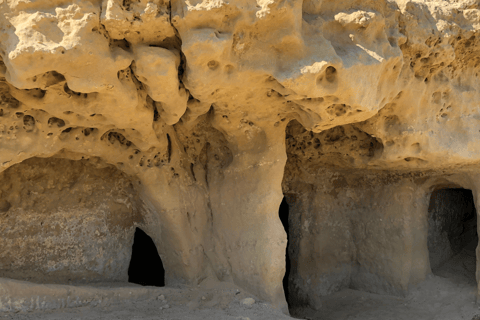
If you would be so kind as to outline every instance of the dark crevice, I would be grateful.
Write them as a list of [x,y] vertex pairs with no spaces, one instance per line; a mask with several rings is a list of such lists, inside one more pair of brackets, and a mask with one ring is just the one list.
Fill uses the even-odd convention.
[[169,134],[165,135],[167,136],[168,144],[167,148],[168,158],[168,163],[170,163],[171,159],[171,154],[172,150],[171,141]]
[[185,71],[186,63],[186,58],[182,51],[181,53],[180,51],[180,63],[178,69],[178,76],[180,84],[184,85],[183,84],[183,76]]
[[159,255],[156,247],[153,241],[144,231],[139,228],[136,228],[132,250],[132,255],[128,271],[128,282],[139,284],[145,286],[155,286],[160,287],[165,286],[165,272],[162,261]]
[[194,169],[194,165],[192,162],[190,165],[190,170],[192,174],[192,176],[195,182],[196,180],[197,182],[195,175]]
[[447,188],[434,191],[431,196],[428,212],[428,218],[429,226],[427,242],[428,246],[430,264],[433,274],[443,277],[475,282],[476,260],[476,255],[475,250],[478,244],[477,223],[477,215],[475,207],[473,195],[471,190],[456,188]]
[[287,240],[286,257],[285,262],[286,260],[286,269],[285,274],[283,280],[283,286],[286,300],[290,308],[290,303],[289,301],[290,295],[288,283],[290,281],[288,280],[291,266],[289,254],[288,249],[288,244],[290,243],[289,234],[289,206],[287,202],[285,196],[281,203],[279,210],[279,217],[281,221],[287,235]]
[[154,112],[154,122],[157,122],[160,118],[160,116],[156,105],[155,102],[154,103],[152,99],[153,110]]

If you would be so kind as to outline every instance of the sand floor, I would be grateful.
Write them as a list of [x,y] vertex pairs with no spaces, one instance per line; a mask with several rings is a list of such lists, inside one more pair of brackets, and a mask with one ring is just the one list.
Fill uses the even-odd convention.
[[475,268],[476,264],[475,247],[479,241],[475,240],[454,257],[435,270],[431,276],[417,287],[412,289],[408,296],[401,297],[373,294],[349,289],[340,291],[325,298],[319,311],[308,309],[293,310],[292,315],[302,319],[341,320],[353,319],[360,320],[380,319],[385,320],[393,319],[397,320],[450,320],[471,319],[480,320],[480,310],[476,302],[476,293]]
[[[322,303],[322,307],[317,311],[310,309],[296,309],[291,311],[293,317],[299,319],[326,320],[345,320],[349,319],[364,320],[371,319],[420,320],[480,320],[480,309],[476,303],[475,258],[475,243],[441,266],[425,281],[417,287],[412,289],[408,296],[402,297],[373,294],[349,289],[340,291],[325,298]],[[264,302],[257,300],[252,306],[241,303],[247,298],[255,298],[232,284],[205,281],[199,288],[155,288],[152,297],[148,299],[135,299],[96,306],[92,306],[42,311],[9,313],[0,313],[0,319],[38,320],[49,319],[67,320],[72,319],[103,319],[108,320],[159,319],[172,320],[195,319],[237,319],[241,320],[266,319],[292,319]]]

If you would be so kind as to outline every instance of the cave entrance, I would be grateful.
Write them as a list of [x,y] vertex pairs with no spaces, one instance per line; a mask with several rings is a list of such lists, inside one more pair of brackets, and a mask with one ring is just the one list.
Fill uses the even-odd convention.
[[283,286],[286,300],[290,308],[289,291],[288,281],[291,266],[289,254],[290,237],[289,236],[289,206],[287,202],[285,196],[281,203],[279,210],[279,217],[287,234],[287,240],[286,257],[285,262],[286,260],[286,269],[285,274],[283,280]]
[[476,283],[475,277],[476,265],[476,248],[478,244],[477,223],[477,215],[475,207],[473,195],[471,190],[456,188],[448,188],[434,191],[431,196],[428,212],[428,219],[429,227],[427,240],[431,270],[435,275],[447,278],[455,278],[456,280]]
[[136,228],[132,250],[132,255],[128,271],[128,282],[134,283],[146,286],[158,286],[160,287],[165,285],[165,272],[162,261],[159,255],[156,247],[153,241],[144,231],[139,228]]

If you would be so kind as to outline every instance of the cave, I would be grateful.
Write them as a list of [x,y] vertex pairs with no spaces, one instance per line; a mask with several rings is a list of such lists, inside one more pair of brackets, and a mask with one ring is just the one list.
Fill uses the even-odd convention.
[[128,271],[128,282],[138,284],[145,286],[155,286],[160,287],[165,286],[165,272],[162,261],[159,255],[156,247],[151,237],[149,237],[141,228],[136,228],[133,245],[132,246],[132,255]]
[[123,318],[285,319],[288,313],[310,319],[440,319],[480,319],[480,250],[475,202],[480,196],[480,0],[358,1],[313,0],[286,3],[233,1],[178,2],[162,1],[6,1],[0,8],[0,196],[0,319],[6,309],[16,317],[37,318],[37,311],[59,309],[57,318],[74,318],[63,313],[67,308],[91,306],[101,315],[85,314],[85,318],[101,318],[106,312],[132,312]]
[[289,249],[289,245],[290,241],[289,236],[289,206],[287,202],[285,196],[282,200],[279,210],[279,217],[281,221],[287,235],[287,244],[285,260],[286,266],[285,270],[285,274],[283,278],[283,287],[285,295],[286,300],[290,307],[289,290],[289,286],[288,286],[291,263],[290,264]]
[[476,257],[475,250],[478,244],[477,223],[477,216],[472,191],[470,190],[458,188],[448,188],[436,190],[431,194],[428,212],[428,246],[430,266],[433,274],[437,276],[475,283]]

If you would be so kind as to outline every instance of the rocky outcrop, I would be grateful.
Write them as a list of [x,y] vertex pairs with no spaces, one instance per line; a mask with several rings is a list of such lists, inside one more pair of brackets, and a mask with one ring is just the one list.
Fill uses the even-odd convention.
[[[444,186],[465,187],[478,199],[479,128],[478,89],[480,8],[476,1],[372,0],[256,1],[101,1],[5,1],[0,4],[0,58],[0,168],[3,172],[0,199],[2,247],[16,253],[1,261],[0,275],[39,282],[75,280],[124,280],[125,263],[135,226],[140,226],[154,239],[165,267],[167,285],[194,284],[209,276],[234,283],[286,310],[282,281],[285,271],[286,233],[277,215],[284,193],[290,206],[290,243],[292,300],[314,306],[319,297],[343,287],[402,294],[431,272],[428,256],[428,203],[431,192]],[[41,248],[30,248],[28,241],[45,242]]]

